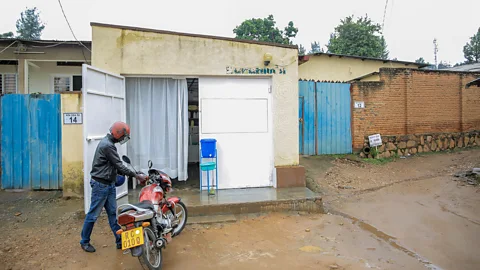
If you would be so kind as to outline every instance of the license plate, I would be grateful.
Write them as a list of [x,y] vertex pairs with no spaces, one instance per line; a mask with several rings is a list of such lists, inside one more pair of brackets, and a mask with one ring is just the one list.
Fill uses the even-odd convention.
[[145,244],[144,243],[144,237],[143,228],[139,227],[123,232],[121,235],[122,246],[122,250],[130,249],[131,248]]

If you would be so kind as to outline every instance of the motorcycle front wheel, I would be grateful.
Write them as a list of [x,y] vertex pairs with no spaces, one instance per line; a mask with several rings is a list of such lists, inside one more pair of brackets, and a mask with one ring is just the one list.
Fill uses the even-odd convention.
[[144,244],[142,247],[143,251],[141,256],[138,259],[144,270],[146,266],[150,270],[161,270],[163,261],[162,250],[161,248],[156,248],[154,243],[155,239],[155,235],[151,228],[147,227],[148,228],[144,228]]
[[183,202],[178,202],[175,206],[176,217],[173,219],[177,224],[177,225],[174,229],[172,234],[172,238],[178,235],[182,232],[185,227],[187,222],[188,216],[187,208]]

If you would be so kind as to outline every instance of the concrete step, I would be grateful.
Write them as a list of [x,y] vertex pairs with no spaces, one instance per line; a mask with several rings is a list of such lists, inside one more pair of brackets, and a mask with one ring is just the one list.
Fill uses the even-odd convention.
[[188,218],[187,224],[207,224],[220,223],[235,222],[237,221],[236,217],[232,214],[229,214],[225,215],[221,215],[201,216],[192,216]]
[[206,216],[233,215],[253,213],[283,212],[286,211],[297,211],[317,213],[325,213],[323,206],[322,199],[320,196],[305,198],[298,198],[278,200],[253,201],[249,202],[219,204],[199,205],[188,205],[189,217]]

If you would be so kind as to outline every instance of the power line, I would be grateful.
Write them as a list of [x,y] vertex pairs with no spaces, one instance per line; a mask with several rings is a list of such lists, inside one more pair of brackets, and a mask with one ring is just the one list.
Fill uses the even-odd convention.
[[16,43],[18,42],[16,41],[13,42],[2,50],[1,52],[0,50],[0,54],[7,50],[8,48],[12,46]]
[[[67,23],[74,38],[78,43],[84,47],[91,53],[91,50],[81,42],[79,41],[75,35],[73,30],[67,18],[63,8],[62,4],[60,0],[58,0],[58,2],[61,8],[61,10]],[[84,57],[86,62],[87,62],[87,60],[83,51],[83,49],[82,48],[82,53]]]
[[388,0],[386,0],[385,8],[384,9],[384,13],[382,25],[382,32],[384,31],[384,27],[386,15],[388,4]]
[[60,42],[55,44],[43,46],[37,46],[33,45],[30,47],[39,48],[48,48],[55,47],[66,43],[69,41],[63,41],[65,42]]

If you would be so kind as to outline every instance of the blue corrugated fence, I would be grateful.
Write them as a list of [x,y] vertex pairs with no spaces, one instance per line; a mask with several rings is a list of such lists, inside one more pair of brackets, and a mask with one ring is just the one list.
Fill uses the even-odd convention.
[[351,107],[350,84],[346,83],[331,83],[308,81],[299,81],[299,135],[300,154],[307,155],[338,154],[352,153],[351,120]]
[[62,188],[61,157],[61,131],[60,94],[34,95],[9,94],[1,97],[1,119],[2,123],[1,138],[2,189],[39,189],[49,190]]

